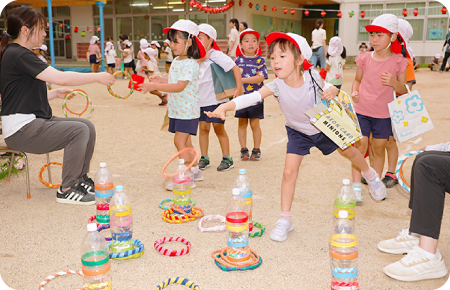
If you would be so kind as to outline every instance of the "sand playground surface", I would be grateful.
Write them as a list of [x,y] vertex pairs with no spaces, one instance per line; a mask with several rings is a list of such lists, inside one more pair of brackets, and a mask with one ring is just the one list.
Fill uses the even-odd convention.
[[[263,158],[258,162],[240,160],[239,145],[237,131],[238,121],[230,111],[227,115],[226,128],[229,135],[231,152],[236,167],[226,172],[216,171],[222,157],[218,140],[211,129],[209,154],[212,166],[203,172],[203,179],[192,192],[192,198],[207,215],[223,214],[239,168],[245,168],[253,186],[253,219],[266,226],[266,231],[262,237],[250,238],[249,244],[264,260],[257,270],[241,272],[224,272],[215,265],[210,252],[226,247],[226,232],[199,232],[198,220],[182,224],[169,224],[161,219],[162,210],[157,206],[161,200],[173,197],[160,177],[162,167],[176,151],[173,142],[173,134],[159,131],[167,108],[157,106],[160,101],[156,96],[135,91],[128,99],[119,99],[111,96],[104,85],[92,84],[78,87],[88,93],[95,107],[92,119],[97,131],[97,139],[89,176],[94,178],[100,162],[105,162],[113,175],[115,185],[123,185],[133,207],[133,237],[143,242],[146,251],[141,258],[122,261],[111,260],[113,289],[155,289],[157,285],[171,277],[184,277],[198,284],[201,289],[303,289],[307,290],[330,289],[331,274],[329,248],[329,240],[333,219],[333,202],[343,178],[351,178],[351,164],[336,152],[325,157],[316,148],[304,159],[300,168],[292,210],[294,228],[286,241],[281,243],[270,240],[269,235],[279,217],[280,209],[280,190],[285,157],[287,139],[283,115],[274,99],[270,96],[265,103],[265,119],[261,121],[263,135],[261,149]],[[96,214],[95,205],[83,206],[56,203],[56,190],[45,187],[38,179],[39,170],[46,162],[46,156],[29,154],[31,186],[31,199],[27,200],[25,174],[21,172],[8,183],[0,181],[1,241],[0,274],[5,283],[13,289],[37,289],[44,278],[61,270],[81,270],[80,247],[89,217]],[[379,241],[396,237],[401,230],[409,227],[410,211],[408,207],[409,193],[398,185],[388,191],[388,198],[382,202],[375,202],[370,196],[367,186],[363,186],[364,205],[356,207],[356,224],[359,241],[359,279],[361,289],[438,289],[447,282],[449,276],[439,279],[416,282],[401,282],[390,278],[382,272],[383,267],[400,259],[402,255],[393,255],[380,252],[376,246]],[[400,156],[424,146],[450,141],[450,118],[447,111],[450,73],[439,74],[422,68],[416,75],[417,83],[414,88],[420,92],[434,125],[435,129],[399,145]],[[155,240],[173,236],[185,238],[193,244],[189,254],[177,257],[164,256],[153,248]],[[450,265],[450,198],[446,199],[439,246],[448,268]],[[82,287],[82,278],[74,274],[52,280],[45,289],[75,289]],[[344,74],[343,91],[350,92],[356,69],[347,69]],[[87,102],[80,95],[67,102],[72,111],[82,110]],[[127,81],[119,78],[112,89],[120,95],[127,95]],[[51,100],[54,116],[62,116],[61,99]],[[61,183],[61,168],[52,166],[53,182]],[[50,153],[51,161],[62,162],[63,151]],[[163,246],[173,249],[181,249],[186,245],[171,241]],[[409,178],[412,159],[405,162],[405,176]],[[252,148],[253,143],[249,127],[247,139],[248,148]],[[206,221],[204,227],[218,225],[218,221]],[[188,289],[179,285],[170,285],[166,289]],[[199,150],[198,137],[193,137],[194,147]]]

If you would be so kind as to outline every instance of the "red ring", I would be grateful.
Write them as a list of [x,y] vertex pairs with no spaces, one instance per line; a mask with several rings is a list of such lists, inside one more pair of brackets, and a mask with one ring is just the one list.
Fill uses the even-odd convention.
[[[244,212],[230,212],[232,213],[227,213],[226,218],[227,221],[233,223],[243,223],[248,221],[248,214]],[[228,216],[233,214],[234,215],[238,214],[239,215],[243,215],[246,217],[242,218],[233,218]]]

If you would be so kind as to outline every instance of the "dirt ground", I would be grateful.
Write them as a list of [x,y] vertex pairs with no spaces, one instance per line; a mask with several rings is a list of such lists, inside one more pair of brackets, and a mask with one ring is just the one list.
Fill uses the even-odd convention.
[[[209,151],[212,166],[203,172],[204,178],[191,193],[196,205],[204,210],[205,215],[223,214],[239,168],[246,168],[254,190],[253,219],[267,226],[263,237],[250,238],[250,245],[263,259],[262,265],[254,271],[238,272],[223,272],[213,262],[211,252],[226,246],[226,232],[201,233],[198,229],[198,221],[181,224],[170,224],[163,221],[158,203],[163,199],[172,197],[172,193],[165,190],[165,182],[159,177],[162,166],[176,151],[171,133],[159,131],[166,109],[158,106],[159,100],[157,96],[135,92],[127,99],[113,98],[101,84],[91,84],[78,87],[88,92],[96,108],[92,118],[97,130],[97,140],[89,176],[94,177],[100,162],[105,162],[113,175],[115,185],[123,185],[131,201],[134,217],[133,236],[145,244],[145,254],[138,259],[122,261],[111,260],[114,289],[155,289],[156,285],[171,277],[185,277],[198,284],[201,289],[329,289],[331,277],[328,245],[332,224],[333,201],[343,178],[351,178],[350,163],[336,152],[329,156],[323,156],[316,148],[301,164],[292,211],[295,228],[286,241],[281,243],[270,241],[269,234],[279,217],[280,207],[280,190],[287,140],[283,115],[274,99],[269,97],[265,103],[265,118],[261,123],[263,135],[261,149],[263,158],[258,162],[240,161],[236,119],[232,113],[228,113],[226,128],[230,138],[231,154],[235,161],[235,168],[227,172],[217,172],[215,168],[220,164],[221,154],[218,140],[211,131]],[[2,245],[0,253],[0,274],[5,283],[14,289],[37,289],[40,282],[49,275],[64,269],[81,270],[80,245],[85,234],[88,218],[95,214],[95,206],[81,206],[60,204],[55,201],[56,190],[45,187],[38,179],[39,170],[46,162],[45,155],[30,155],[31,199],[27,200],[25,174],[21,173],[10,182],[0,181],[0,208],[2,219],[0,226]],[[403,228],[408,228],[410,213],[408,206],[409,194],[399,186],[388,190],[388,198],[382,202],[375,202],[364,185],[364,204],[356,209],[356,221],[359,240],[359,278],[361,289],[438,289],[448,280],[448,276],[440,279],[406,283],[391,279],[382,272],[383,267],[398,260],[401,256],[382,253],[375,247],[379,241],[395,237]],[[439,74],[422,68],[416,75],[418,83],[414,88],[419,90],[436,129],[398,145],[401,155],[426,145],[447,142],[450,131],[450,118],[444,106],[448,103],[450,73]],[[179,257],[163,256],[152,247],[155,240],[179,235],[193,244],[190,253]],[[447,199],[442,225],[440,251],[450,266],[450,222],[449,199]],[[82,278],[73,275],[54,279],[45,289],[74,289],[82,286]],[[349,93],[356,69],[345,70],[343,90]],[[119,78],[112,89],[123,96],[128,92],[126,81]],[[86,102],[79,96],[68,102],[72,110],[81,110]],[[60,99],[51,101],[54,115],[63,116]],[[54,182],[60,182],[61,169],[55,165],[52,170]],[[52,161],[62,162],[62,151],[50,153]],[[179,249],[185,245],[171,242],[164,247]],[[407,160],[404,170],[408,173],[413,160]],[[252,139],[248,133],[248,147],[252,148]],[[173,285],[167,289],[181,289],[186,287]],[[198,137],[192,139],[199,151]],[[218,225],[212,221],[202,226]]]

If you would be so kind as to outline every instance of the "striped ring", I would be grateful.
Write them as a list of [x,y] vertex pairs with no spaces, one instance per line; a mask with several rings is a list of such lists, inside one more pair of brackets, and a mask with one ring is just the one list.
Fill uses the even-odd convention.
[[[39,290],[45,290],[44,286],[50,281],[57,277],[58,277],[69,274],[76,274],[80,276],[83,276],[82,272],[80,271],[66,270],[62,270],[64,271],[61,271],[49,276],[42,281],[39,285]],[[81,290],[85,288],[83,286],[82,288],[77,289],[77,290]]]
[[221,231],[225,230],[226,226],[224,225],[220,225],[212,227],[207,228],[203,228],[202,225],[203,221],[212,220],[217,220],[221,222],[221,223],[225,223],[226,219],[224,216],[218,215],[209,215],[202,218],[201,218],[199,222],[198,227],[201,232],[220,231]]
[[[163,203],[168,202],[174,201],[174,199],[166,198],[167,199],[163,199],[159,204],[159,207],[164,210],[168,210],[172,208],[171,207],[163,206]],[[191,206],[195,206],[195,201],[191,199]]]
[[[132,250],[130,250],[120,253],[110,253],[109,256],[112,259],[117,259],[121,260],[135,258],[142,256],[140,255],[141,256],[135,255],[144,251],[144,246],[142,242],[136,239],[133,239],[133,243],[136,247]],[[107,247],[111,247],[112,243],[113,242],[109,242]]]
[[266,228],[266,227],[258,222],[252,221],[254,228],[258,228],[261,229],[257,232],[251,232],[249,233],[249,237],[262,237],[263,234]]
[[120,95],[115,94],[112,90],[110,86],[107,86],[107,89],[110,94],[115,97],[121,99],[127,99],[132,93],[133,95],[135,83],[134,82],[132,79],[132,78],[128,72],[123,71],[118,71],[113,74],[114,77],[120,74],[123,74],[124,76],[129,78],[131,83],[130,91],[125,97],[121,97]]
[[399,183],[403,188],[409,192],[410,192],[410,185],[406,180],[403,174],[403,165],[407,158],[413,155],[422,153],[423,151],[418,150],[416,151],[411,151],[406,154],[400,158],[398,160],[395,172]]
[[[191,243],[187,240],[183,238],[179,237],[165,237],[161,239],[154,242],[154,246],[156,250],[157,250],[162,254],[168,256],[180,256],[189,253],[191,247]],[[187,246],[186,247],[182,249],[178,250],[167,249],[161,246],[165,243],[168,242],[173,242],[171,241],[175,241],[183,243]]]
[[158,290],[165,289],[168,285],[173,284],[179,284],[190,288],[195,290],[199,290],[200,289],[198,285],[191,281],[186,278],[178,277],[174,278],[170,278],[158,285],[156,289]]
[[[67,119],[68,115],[68,111],[73,114],[78,116],[79,117],[88,109],[90,104],[90,115],[85,119],[89,119],[92,117],[94,110],[94,106],[92,103],[92,101],[87,94],[83,90],[79,89],[74,89],[74,91],[73,92],[69,92],[64,98],[62,105],[62,109],[64,114]],[[76,96],[74,95],[78,94],[86,97],[87,101],[86,107],[85,108],[81,113],[77,113],[73,112],[67,107],[66,103],[70,96]]]

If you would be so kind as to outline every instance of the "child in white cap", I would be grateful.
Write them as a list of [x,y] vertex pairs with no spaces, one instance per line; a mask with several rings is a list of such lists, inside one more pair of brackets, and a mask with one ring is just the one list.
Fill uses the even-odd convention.
[[144,50],[148,48],[150,45],[146,39],[144,38],[143,37],[140,41],[140,48],[137,54],[137,57],[138,61],[136,65],[136,70],[139,76],[140,75],[146,75],[142,70],[141,68],[144,66],[147,66],[147,60],[144,56]]
[[241,74],[239,68],[229,56],[221,52],[216,42],[217,34],[216,30],[210,24],[199,24],[199,38],[205,48],[209,53],[209,57],[200,63],[199,72],[200,119],[199,120],[199,141],[201,152],[201,157],[199,161],[199,169],[204,170],[210,166],[210,159],[208,154],[209,144],[209,133],[211,128],[211,124],[218,139],[222,152],[222,159],[220,164],[217,168],[217,171],[226,171],[234,167],[233,159],[230,155],[229,142],[229,138],[224,125],[225,121],[218,118],[210,118],[203,112],[208,111],[212,111],[217,108],[220,104],[228,101],[228,99],[218,101],[216,97],[211,69],[211,64],[214,63],[221,67],[226,72],[233,71],[237,86],[236,96],[240,95],[242,91],[242,87]]
[[116,55],[117,55],[112,42],[107,42],[106,45],[105,50],[107,65],[107,71],[112,74],[114,74],[115,70],[115,59]]
[[[124,48],[123,51],[122,56],[124,56],[124,61],[123,59],[124,65],[124,67],[125,71],[129,73],[131,77],[132,71],[133,53],[132,54],[131,48],[132,44],[131,43],[127,38],[126,40],[124,40],[122,44]],[[126,77],[124,77],[124,79],[129,79]]]
[[164,51],[167,53],[167,57],[165,65],[166,71],[166,73],[169,73],[169,71],[171,64],[173,60],[173,55],[172,51],[170,47],[170,40],[166,39],[163,43],[164,43],[164,47],[165,47]]
[[155,57],[158,62],[160,57],[160,52],[159,50],[161,47],[158,41],[155,40],[150,43],[152,48],[156,51],[156,55]]
[[336,36],[330,39],[326,57],[326,69],[328,72],[325,80],[340,89],[343,83],[343,71],[345,68],[346,50],[342,43],[342,39]]
[[[373,154],[372,165],[375,169],[378,176],[382,176],[385,159],[385,152],[389,138],[393,135],[390,116],[387,104],[393,101],[393,93],[403,94],[407,91],[405,86],[406,80],[406,68],[408,64],[406,48],[401,44],[403,40],[398,33],[398,20],[396,16],[391,14],[383,14],[376,18],[371,24],[365,27],[370,34],[370,43],[374,51],[362,53],[356,58],[357,70],[355,79],[352,88],[352,96],[359,123],[361,127],[363,138],[354,145],[362,154],[366,154],[370,137],[372,136],[371,146]],[[358,203],[363,202],[362,193],[360,168],[353,167],[352,171],[353,179],[353,189]]]
[[[144,60],[142,64],[141,70],[150,80],[151,76],[156,75],[160,76],[159,70],[155,58],[156,52],[153,48],[149,47],[148,47],[143,50]],[[167,100],[167,95],[166,93],[162,93],[156,90],[152,91],[150,91],[150,93],[156,95],[161,99],[161,104],[160,102],[159,106],[163,106],[167,105],[168,101]]]
[[436,55],[435,53],[434,59],[429,63],[429,67],[432,72],[435,66],[439,68],[440,64],[440,57],[441,57],[439,53],[437,53]]
[[100,48],[97,44],[99,38],[95,35],[91,37],[90,44],[88,49],[89,61],[91,65],[91,72],[98,72],[99,68],[99,59],[101,59],[101,52]]
[[[187,20],[178,20],[170,28],[166,28],[162,31],[168,34],[168,38],[171,42],[171,46],[173,53],[177,56],[173,61],[169,73],[168,79],[157,76],[152,76],[149,83],[145,83],[141,85],[143,93],[155,90],[163,91],[169,93],[168,104],[169,132],[174,133],[174,143],[178,151],[188,147],[193,148],[190,135],[197,135],[200,112],[198,87],[199,67],[197,60],[205,57],[206,53],[202,44],[198,38],[199,30],[198,26],[193,21]],[[195,186],[194,180],[199,181],[203,179],[201,172],[198,167],[198,160],[192,160],[192,155],[188,152],[186,152],[179,157],[185,160],[185,164],[189,164],[194,161],[194,165],[191,169],[192,176],[191,183],[191,188]],[[172,183],[165,187],[169,190],[173,189]]]
[[298,34],[275,32],[269,34],[266,39],[269,49],[269,54],[271,61],[271,66],[278,78],[267,84],[258,91],[237,98],[230,102],[221,105],[213,112],[206,113],[211,117],[218,117],[225,119],[225,111],[237,110],[251,105],[270,95],[274,95],[286,119],[286,127],[288,138],[287,151],[281,187],[281,214],[276,226],[270,234],[270,238],[275,241],[283,241],[287,239],[288,233],[294,229],[291,213],[291,208],[295,190],[295,185],[300,165],[304,157],[309,154],[312,147],[318,148],[325,156],[337,150],[343,156],[351,161],[353,165],[361,169],[369,182],[371,192],[374,197],[379,200],[384,198],[386,194],[386,188],[373,168],[369,167],[364,158],[358,150],[351,146],[344,150],[339,149],[337,145],[310,123],[310,118],[304,113],[325,99],[330,100],[334,98],[339,91],[336,87],[323,81],[317,71],[311,67],[307,60],[311,57],[312,51],[306,40]]

